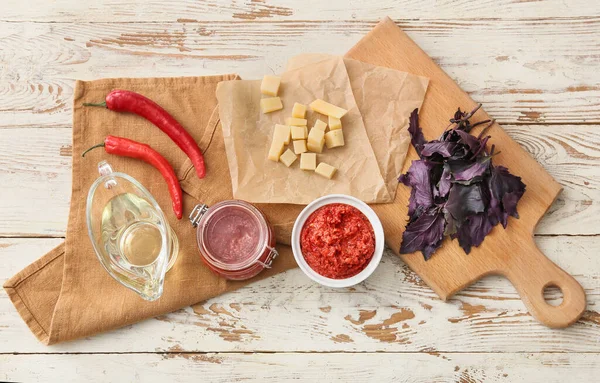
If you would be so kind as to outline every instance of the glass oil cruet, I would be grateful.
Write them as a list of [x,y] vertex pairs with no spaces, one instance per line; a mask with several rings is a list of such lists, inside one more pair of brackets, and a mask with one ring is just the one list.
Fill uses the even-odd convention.
[[124,173],[114,172],[106,160],[97,164],[100,175],[90,188],[87,199],[86,214],[88,233],[99,261],[108,273],[118,282],[139,294],[144,300],[153,301],[162,296],[165,274],[173,266],[179,251],[178,239],[170,226],[157,202],[145,187],[132,177]]

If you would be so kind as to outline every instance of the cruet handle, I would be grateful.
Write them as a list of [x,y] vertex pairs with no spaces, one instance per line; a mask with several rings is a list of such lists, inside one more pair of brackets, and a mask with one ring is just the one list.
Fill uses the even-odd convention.
[[[113,173],[113,169],[107,161],[104,160],[98,163],[98,171],[101,177],[103,177],[109,175]],[[106,189],[110,189],[115,186],[117,185],[117,184],[116,180],[112,177],[110,177],[105,183],[104,185]]]

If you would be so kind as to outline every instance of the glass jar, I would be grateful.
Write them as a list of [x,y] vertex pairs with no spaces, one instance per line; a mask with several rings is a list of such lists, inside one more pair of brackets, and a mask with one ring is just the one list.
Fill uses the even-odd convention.
[[275,248],[275,239],[272,228],[263,213],[252,205],[242,200],[226,200],[218,203],[211,207],[204,205],[197,205],[189,216],[193,226],[197,228],[197,243],[202,260],[215,273],[227,279],[234,280],[245,280],[253,277],[266,268],[270,268],[273,261],[278,254]]

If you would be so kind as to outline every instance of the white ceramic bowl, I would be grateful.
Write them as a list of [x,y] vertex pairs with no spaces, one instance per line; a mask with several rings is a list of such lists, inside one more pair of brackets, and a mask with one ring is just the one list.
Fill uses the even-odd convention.
[[[295,259],[301,270],[310,278],[314,281],[328,287],[339,288],[349,287],[357,284],[363,281],[371,275],[380,263],[384,248],[384,233],[382,225],[375,212],[365,203],[352,196],[340,194],[332,194],[317,199],[304,208],[295,221],[292,232],[291,243],[292,248]],[[320,207],[334,203],[340,203],[349,205],[354,207],[361,211],[367,218],[370,222],[373,228],[375,236],[375,250],[372,258],[368,265],[358,274],[349,278],[343,279],[334,279],[325,277],[319,274],[312,269],[305,260],[301,250],[300,241],[301,231],[308,217]]]

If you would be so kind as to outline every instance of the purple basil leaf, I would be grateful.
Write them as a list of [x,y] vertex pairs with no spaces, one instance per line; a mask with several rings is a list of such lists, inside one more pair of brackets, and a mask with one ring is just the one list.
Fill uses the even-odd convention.
[[445,206],[445,210],[451,214],[454,219],[458,221],[459,227],[465,219],[471,215],[483,212],[485,209],[482,193],[480,185],[476,184],[469,185],[467,186],[454,183],[451,188],[448,195],[448,200]]
[[408,172],[404,174],[399,175],[398,181],[406,186],[410,186],[410,179],[409,172]]
[[492,137],[490,136],[488,136],[486,137],[478,140],[480,140],[479,148],[473,153],[471,158],[473,159],[477,157],[485,148],[489,139]]
[[472,153],[474,153],[478,150],[479,150],[481,142],[477,138],[466,132],[461,130],[455,130],[456,134],[461,137],[459,142],[463,143],[468,146]]
[[454,238],[453,236],[457,231],[457,222],[448,211],[444,210],[444,216],[446,223],[444,234],[444,235],[451,236]]
[[448,165],[445,165],[441,176],[436,188],[434,188],[433,193],[435,197],[445,198],[447,196],[451,186],[452,185],[451,180],[451,171]]
[[491,195],[488,184],[486,181],[486,177],[489,177],[489,173],[486,173],[478,184],[480,188],[483,203],[486,208],[490,207]]
[[455,112],[453,120],[455,120],[457,121],[461,119],[465,116],[466,116],[466,111],[465,113],[461,112],[460,106],[457,111],[458,112]]
[[416,188],[411,188],[411,192],[409,200],[408,210],[408,214],[411,221],[415,218],[414,214],[417,208],[417,204],[415,196],[416,192]]
[[490,222],[493,226],[497,225],[498,223],[502,223],[503,227],[506,228],[508,215],[503,212],[502,207],[500,201],[496,199],[492,196],[490,200],[490,203],[487,211]]
[[428,157],[434,154],[438,154],[445,158],[452,156],[454,151],[456,147],[456,143],[450,142],[439,141],[431,141],[424,144],[421,150],[421,157]]
[[525,185],[521,180],[521,178],[510,174],[507,168],[500,166],[493,166],[491,170],[491,175],[488,181],[491,198],[490,206],[492,207],[490,214],[494,216],[493,221],[498,220],[506,229],[508,216],[518,217],[516,207],[519,200],[525,191]]
[[469,254],[472,246],[478,247],[493,228],[486,214],[477,214],[469,217],[466,220],[458,229],[452,238],[458,238],[459,244],[464,250],[466,254]]
[[485,159],[481,161],[453,161],[449,163],[450,169],[451,169],[454,180],[459,181],[469,181],[476,177],[482,177],[489,167],[490,161]]
[[516,218],[519,218],[519,215],[517,211],[517,204],[519,200],[522,196],[517,193],[512,192],[514,193],[509,193],[505,194],[502,200],[502,204],[504,208],[504,210],[507,214]]
[[447,160],[453,161],[456,160],[465,160],[471,157],[472,155],[467,145],[462,144],[458,144],[455,149],[454,152]]
[[406,229],[403,236],[400,253],[407,254],[417,251],[421,251],[425,259],[428,260],[441,244],[443,239],[445,222],[443,214],[440,210],[434,208],[422,214],[418,219],[407,225]]
[[408,130],[411,136],[411,142],[413,146],[416,150],[420,156],[422,146],[427,142],[424,137],[422,130],[419,125],[418,114],[418,107],[410,114],[409,126]]
[[460,139],[460,136],[457,134],[455,129],[451,129],[446,131],[440,136],[439,141],[449,142],[453,142],[457,143]]
[[412,215],[416,206],[422,206],[427,208],[433,205],[432,187],[430,177],[430,172],[435,165],[425,160],[416,160],[411,163],[410,168],[406,174],[400,176],[399,181],[408,186],[412,186],[411,197],[409,203],[409,215]]
[[414,210],[412,214],[410,214],[409,220],[408,222],[409,224],[417,220],[423,213],[428,208],[426,208],[422,206],[417,206]]

